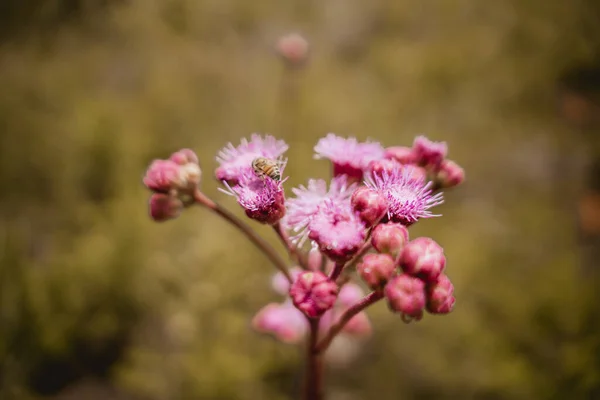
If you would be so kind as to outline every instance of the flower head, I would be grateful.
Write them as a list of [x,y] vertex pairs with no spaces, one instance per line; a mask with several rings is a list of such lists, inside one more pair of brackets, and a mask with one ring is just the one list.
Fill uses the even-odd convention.
[[409,225],[421,218],[426,218],[438,216],[431,213],[428,209],[443,203],[443,198],[441,192],[432,196],[431,182],[425,183],[424,179],[415,176],[413,167],[408,166],[404,166],[390,171],[384,171],[380,174],[372,174],[367,178],[365,182],[367,186],[377,190],[387,198],[388,204],[388,209],[387,213],[388,217],[391,221]]
[[319,271],[307,271],[300,274],[291,286],[289,293],[294,305],[307,316],[312,318],[320,316],[326,311],[332,308],[336,301],[338,292],[337,285],[324,274]]
[[349,203],[349,199],[356,187],[356,184],[347,185],[347,180],[345,176],[340,176],[332,179],[328,189],[325,180],[309,180],[308,185],[292,189],[296,197],[287,200],[287,209],[283,224],[286,228],[291,230],[295,235],[292,240],[299,245],[302,245],[306,239],[308,234],[307,229],[309,224],[316,214],[319,207],[325,200],[329,200],[335,203]]
[[400,265],[405,273],[421,278],[427,282],[431,282],[435,281],[445,268],[446,262],[443,248],[431,238],[427,237],[419,237],[407,243],[402,252],[400,260]]
[[391,279],[385,287],[384,292],[391,310],[399,312],[412,319],[421,320],[426,303],[425,288],[425,284],[419,279],[406,274],[401,274]]
[[380,224],[375,227],[372,232],[371,242],[374,248],[380,253],[388,254],[396,261],[398,260],[404,247],[408,241],[409,235],[407,228],[403,225],[398,223],[387,223],[383,224]]
[[357,189],[352,196],[351,201],[352,206],[366,226],[370,227],[377,223],[385,214],[387,210],[387,199],[378,191],[362,186]]
[[320,250],[333,260],[339,262],[343,262],[349,260],[361,247],[365,240],[365,225],[347,202],[342,204],[329,200],[325,200],[318,208],[308,227],[309,233],[309,238],[314,241],[319,246]]
[[154,160],[149,166],[143,179],[144,185],[149,189],[155,192],[162,193],[167,193],[172,189],[182,185],[182,181],[180,175],[180,165],[171,160],[162,160]]
[[393,258],[387,254],[367,254],[357,266],[357,272],[368,286],[373,289],[379,289],[385,285],[389,279],[393,276],[396,271],[396,264]]
[[428,284],[426,288],[427,296],[427,310],[433,314],[446,314],[452,311],[455,303],[455,299],[453,295],[454,291],[454,287],[447,275],[441,274],[434,283]]
[[444,159],[447,153],[447,146],[446,142],[435,142],[431,141],[424,136],[419,136],[414,139],[413,146],[413,153],[417,164],[424,167],[436,169]]
[[157,222],[163,222],[168,220],[177,218],[181,213],[184,207],[182,201],[177,197],[162,193],[155,193],[150,197],[149,204],[149,214],[152,219]]
[[408,147],[400,146],[392,146],[394,147],[389,147],[385,149],[385,155],[386,159],[394,160],[402,164],[411,164],[415,162],[415,155],[413,149]]
[[261,309],[255,316],[252,321],[252,327],[259,332],[271,334],[279,340],[285,343],[298,343],[305,335],[308,327],[305,319],[301,312],[293,306],[289,300],[281,304],[271,303]]
[[239,146],[235,147],[230,143],[219,152],[216,158],[219,165],[215,172],[216,178],[221,181],[226,181],[231,184],[235,185],[245,171],[252,171],[251,165],[253,160],[258,157],[263,157],[271,159],[278,159],[290,147],[282,140],[278,140],[269,134],[263,137],[257,134],[252,134],[250,141],[243,138]]
[[276,49],[280,56],[287,62],[289,66],[300,66],[305,62],[308,56],[309,48],[309,44],[307,40],[299,34],[293,33],[281,37],[277,42]]
[[334,176],[343,175],[347,175],[350,180],[361,180],[364,174],[367,170],[370,162],[374,160],[382,159],[384,155],[384,150],[380,143],[376,142],[359,142],[354,138],[344,138],[337,136],[330,132],[326,137],[320,139],[314,149],[316,153],[315,158],[320,159],[325,158],[331,160],[333,167],[333,172]]
[[442,188],[448,188],[456,186],[464,182],[465,178],[465,174],[463,168],[461,167],[455,162],[451,160],[443,160],[440,166],[435,179],[437,185]]
[[279,221],[285,214],[285,197],[283,187],[283,181],[277,181],[267,177],[263,179],[255,175],[253,171],[249,170],[245,170],[238,178],[238,183],[233,187],[224,181],[224,183],[228,190],[220,189],[222,192],[236,197],[238,202],[244,209],[248,217],[262,223],[269,224],[273,224]]

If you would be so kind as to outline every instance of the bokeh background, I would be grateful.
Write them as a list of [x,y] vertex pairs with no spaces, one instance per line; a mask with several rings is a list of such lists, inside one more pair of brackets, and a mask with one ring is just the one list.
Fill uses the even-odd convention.
[[[302,369],[301,350],[251,331],[250,318],[267,302],[280,300],[268,287],[272,266],[239,233],[203,209],[188,209],[180,219],[159,225],[147,218],[147,194],[139,181],[149,161],[186,146],[198,152],[204,172],[203,190],[243,215],[234,200],[219,193],[212,177],[217,150],[254,132],[273,133],[289,142],[289,189],[311,177],[328,177],[328,163],[311,159],[313,145],[327,132],[381,140],[386,145],[410,145],[417,134],[449,142],[450,156],[466,168],[468,183],[448,193],[439,217],[415,225],[413,235],[430,235],[446,248],[449,274],[458,290],[455,312],[406,326],[381,303],[368,310],[375,328],[372,338],[342,351],[326,373],[330,399],[600,399],[600,308],[597,295],[600,241],[600,4],[595,0],[445,0],[295,0],[1,0],[0,11],[0,398],[65,400],[297,399]],[[273,50],[278,37],[298,31],[311,43],[310,62],[303,68],[289,70]],[[279,244],[269,229],[254,224],[275,245]]]

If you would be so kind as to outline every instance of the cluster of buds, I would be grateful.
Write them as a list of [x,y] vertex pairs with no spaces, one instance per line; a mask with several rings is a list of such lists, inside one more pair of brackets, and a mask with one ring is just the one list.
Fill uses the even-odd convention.
[[[424,237],[409,240],[408,228],[419,220],[438,216],[431,209],[443,203],[441,189],[456,186],[464,180],[463,168],[446,158],[447,144],[432,142],[422,136],[415,139],[412,147],[383,147],[380,143],[340,137],[330,133],[316,143],[314,158],[330,160],[332,175],[331,181],[310,179],[307,184],[292,189],[293,197],[286,197],[284,189],[286,161],[283,157],[289,145],[273,136],[254,134],[237,145],[229,144],[218,153],[215,177],[224,186],[219,190],[234,197],[250,219],[272,226],[281,237],[296,265],[292,268],[277,265],[283,272],[274,279],[274,288],[287,297],[283,303],[271,303],[258,312],[252,324],[256,330],[271,334],[283,342],[296,343],[316,324],[324,348],[340,332],[363,337],[371,331],[364,309],[384,297],[391,310],[400,314],[405,322],[422,319],[425,310],[432,314],[448,314],[454,306],[453,285],[444,273],[446,261],[442,247],[430,238]],[[151,215],[157,222],[176,217],[186,205],[195,202],[215,210],[231,222],[236,218],[202,194],[199,187],[200,173],[197,158],[191,150],[181,150],[166,160],[157,160],[152,163],[144,179],[145,185],[154,192],[150,202]],[[354,265],[360,278],[371,291],[365,296],[350,275]],[[237,221],[235,225],[261,247],[261,242],[243,222]]]
[[174,153],[166,160],[160,159],[154,160],[150,165],[143,179],[144,185],[153,193],[150,198],[149,203],[149,213],[152,219],[158,222],[162,222],[171,219],[177,218],[185,207],[191,204],[193,201],[194,194],[199,184],[201,176],[201,172],[196,154],[191,149],[183,149]]

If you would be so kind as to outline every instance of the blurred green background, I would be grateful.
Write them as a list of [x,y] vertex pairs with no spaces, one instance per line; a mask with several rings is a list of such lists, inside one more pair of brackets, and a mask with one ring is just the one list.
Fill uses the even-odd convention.
[[[252,132],[270,133],[289,141],[288,189],[313,177],[328,177],[328,163],[312,160],[312,146],[327,132],[381,140],[386,145],[409,145],[418,133],[449,142],[450,157],[465,167],[468,183],[447,194],[442,217],[421,222],[411,235],[430,235],[446,248],[448,273],[457,288],[455,312],[406,326],[381,303],[368,310],[374,324],[374,337],[361,344],[356,356],[332,365],[327,374],[329,399],[600,399],[600,308],[597,295],[600,248],[600,4],[595,0],[444,0],[297,0],[2,0],[0,7],[0,327],[0,399],[149,399],[297,399],[302,370],[300,350],[255,333],[248,327],[253,314],[268,302],[281,300],[268,288],[272,266],[237,232],[203,209],[190,209],[178,220],[156,225],[147,216],[147,197],[140,180],[149,161],[188,146],[199,153],[206,192],[243,215],[234,200],[219,193],[212,177],[215,153],[230,140],[235,143]],[[287,70],[273,49],[278,37],[299,31],[311,44],[310,61],[304,69]],[[254,224],[274,245],[278,244],[270,229]]]

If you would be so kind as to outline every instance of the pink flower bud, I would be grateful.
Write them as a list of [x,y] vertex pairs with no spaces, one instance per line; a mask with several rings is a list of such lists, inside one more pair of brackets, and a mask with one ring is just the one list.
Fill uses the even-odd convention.
[[365,224],[367,228],[370,227],[381,219],[385,214],[387,210],[387,201],[384,195],[375,190],[362,186],[356,190],[352,196],[351,201],[354,210]]
[[425,289],[425,285],[423,281],[417,278],[405,274],[401,274],[391,279],[385,287],[384,292],[391,310],[402,313],[407,316],[418,320],[422,318],[424,308],[426,304]]
[[321,270],[321,269],[323,265],[323,256],[319,249],[315,247],[309,251],[308,256],[307,264],[308,269],[314,271]]
[[306,39],[298,34],[289,34],[280,38],[277,43],[276,48],[280,56],[291,66],[297,66],[303,64],[306,60],[308,56],[309,45]]
[[356,337],[365,337],[369,336],[372,332],[372,327],[369,318],[365,312],[360,312],[353,317],[343,328],[343,332]]
[[319,271],[312,272],[307,271],[301,273],[291,287],[289,292],[293,302],[296,307],[309,317],[313,318],[321,315],[326,311],[332,308],[336,300],[338,291],[337,285],[324,274]]
[[437,168],[446,156],[447,152],[447,146],[446,142],[433,142],[423,136],[418,136],[413,143],[413,150],[415,157],[415,161],[418,165],[429,168]]
[[181,149],[171,155],[169,159],[179,165],[185,165],[189,163],[198,164],[199,162],[197,155],[190,149]]
[[300,342],[307,332],[307,325],[304,316],[288,302],[283,304],[271,303],[261,309],[255,316],[252,321],[252,327],[258,332],[271,334],[284,343],[296,343]]
[[401,146],[396,146],[392,147],[385,148],[384,156],[388,159],[394,160],[402,164],[411,164],[415,162],[415,155],[412,148]]
[[419,237],[409,242],[405,247],[401,255],[400,264],[405,273],[412,275],[417,276],[427,282],[434,282],[443,271],[445,267],[446,261],[444,254],[443,248],[432,239],[427,237]]
[[[290,285],[289,282],[282,272],[278,272],[272,276],[271,285],[275,292],[282,295],[288,295]],[[294,282],[303,270],[298,267],[294,267],[288,270]]]
[[402,164],[397,161],[393,159],[378,159],[370,162],[368,168],[372,175],[376,175],[380,176],[384,173],[390,174],[395,169],[402,168]]
[[180,166],[171,160],[154,160],[149,167],[143,179],[144,185],[153,191],[161,193],[167,193],[172,189],[180,185],[181,184],[180,173]]
[[458,164],[451,160],[444,160],[441,164],[438,172],[436,178],[436,183],[442,188],[448,188],[456,186],[464,182],[465,178],[465,174],[463,169]]
[[345,307],[349,307],[353,305],[359,301],[364,297],[364,292],[362,288],[358,285],[354,283],[348,283],[343,285],[339,292],[338,298],[338,302],[341,306]]
[[406,243],[408,242],[409,236],[407,228],[403,225],[399,223],[387,223],[378,225],[373,229],[372,234],[371,242],[374,248],[380,253],[389,254],[394,260],[398,260]]
[[357,272],[369,287],[376,290],[380,288],[387,283],[394,273],[396,269],[396,266],[394,260],[390,255],[384,254],[367,254],[357,266]]
[[454,295],[453,297],[454,288],[449,278],[444,273],[438,277],[437,281],[427,285],[427,310],[433,314],[446,314],[451,312],[454,306],[455,300]]
[[168,220],[177,218],[183,209],[183,203],[178,198],[162,193],[155,193],[150,197],[149,204],[149,213],[152,219],[157,222],[163,222]]

